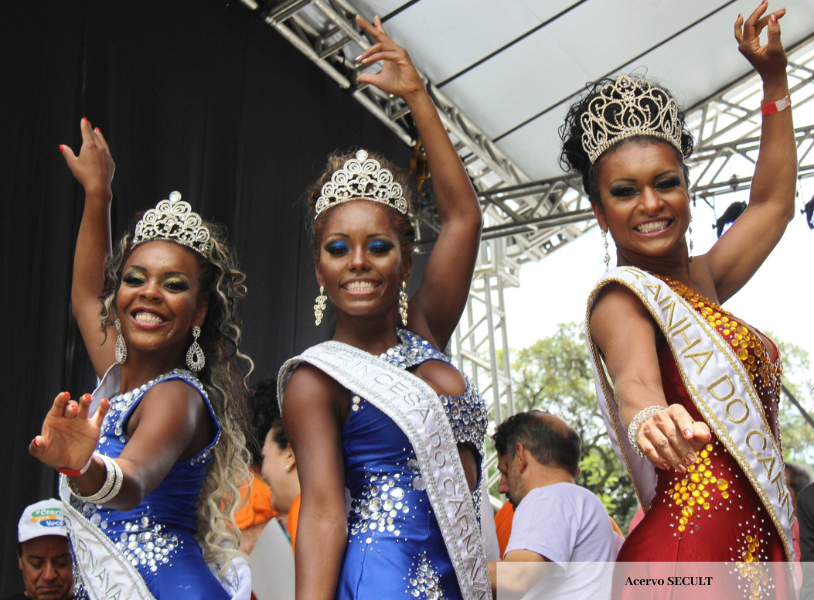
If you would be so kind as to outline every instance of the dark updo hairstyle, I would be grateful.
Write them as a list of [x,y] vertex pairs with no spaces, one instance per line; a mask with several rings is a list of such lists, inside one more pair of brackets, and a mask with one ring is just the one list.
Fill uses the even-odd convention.
[[[241,496],[239,488],[248,478],[249,454],[244,433],[249,427],[249,392],[245,379],[253,368],[253,361],[240,350],[242,320],[236,310],[239,302],[246,295],[245,275],[239,268],[235,252],[227,242],[225,228],[203,221],[210,234],[210,247],[205,257],[195,250],[187,248],[197,259],[200,269],[200,300],[207,302],[208,308],[198,341],[206,357],[205,367],[195,375],[203,384],[221,428],[220,437],[212,452],[213,460],[209,467],[197,507],[198,534],[207,562],[214,560],[229,564],[227,559],[241,554],[237,551],[240,534],[234,524],[234,514]],[[105,337],[116,319],[116,297],[122,281],[123,267],[134,250],[132,246],[135,224],[142,215],[136,215],[133,222],[119,242],[114,245],[112,254],[106,262],[99,318]]]
[[[583,127],[581,123],[582,115],[588,112],[591,102],[600,96],[602,88],[615,83],[617,79],[605,78],[587,85],[582,95],[577,98],[570,107],[564,122],[559,129],[562,146],[559,162],[563,171],[577,173],[582,177],[583,189],[592,204],[601,205],[599,191],[597,185],[601,168],[601,161],[608,151],[617,149],[625,144],[644,140],[664,142],[672,148],[683,167],[685,179],[689,187],[689,169],[683,161],[692,154],[694,141],[686,125],[684,112],[679,110],[678,115],[682,128],[681,141],[681,151],[664,139],[653,136],[640,135],[622,139],[611,146],[592,164],[587,153],[582,146]],[[672,94],[665,88],[640,76],[630,75],[630,79],[637,83],[656,87],[672,98]],[[611,105],[605,108],[605,115],[611,119],[619,109],[619,105]],[[654,106],[654,112],[659,109]]]
[[[319,218],[315,220],[315,208],[323,187],[337,170],[342,169],[347,161],[356,157],[356,150],[345,153],[335,152],[328,157],[328,163],[319,177],[306,191],[305,195],[307,210],[307,227],[310,235],[314,257],[318,259],[326,223],[335,207],[331,207],[321,213]],[[397,234],[402,256],[406,258],[412,254],[416,236],[411,216],[413,212],[414,201],[406,172],[396,166],[380,154],[368,151],[368,158],[378,161],[383,169],[387,169],[392,173],[394,181],[401,185],[408,210],[404,214],[390,207],[386,212]],[[361,200],[366,202],[375,203],[371,201]]]

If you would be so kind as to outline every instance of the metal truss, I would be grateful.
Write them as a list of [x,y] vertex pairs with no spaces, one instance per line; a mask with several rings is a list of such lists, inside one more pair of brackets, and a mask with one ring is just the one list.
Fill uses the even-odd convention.
[[[487,401],[492,421],[499,422],[514,412],[511,390],[509,346],[505,319],[504,288],[519,285],[517,275],[522,262],[540,260],[557,248],[581,235],[592,224],[585,224],[591,210],[575,184],[565,178],[535,183],[440,91],[428,83],[428,91],[479,195],[486,223],[477,266],[464,317],[454,337],[452,349],[461,370],[469,374]],[[243,4],[290,42],[410,146],[416,142],[414,128],[407,118],[409,110],[402,100],[383,93],[375,87],[355,82],[358,72],[366,67],[353,59],[371,45],[354,21],[356,10],[343,0],[242,0]],[[428,235],[416,245],[419,252],[431,249],[438,227],[431,205],[417,216],[419,228]]]
[[[475,187],[484,212],[483,241],[465,313],[453,339],[452,350],[460,369],[468,374],[488,404],[491,423],[497,423],[514,413],[504,297],[504,288],[519,285],[519,267],[524,263],[543,259],[595,225],[589,201],[582,192],[580,182],[569,176],[533,181],[444,95],[427,81],[428,90]],[[353,59],[371,45],[354,21],[356,10],[345,0],[241,0],[256,16],[271,26],[411,147],[417,142],[406,103],[369,85],[356,83],[356,75],[366,67]],[[735,83],[687,112],[687,122],[696,140],[695,152],[688,162],[693,183],[690,193],[714,206],[714,196],[749,187],[759,145],[761,84],[756,74]],[[789,76],[796,112],[814,98],[814,35],[789,52]],[[812,123],[796,128],[800,177],[814,176],[814,118]],[[431,249],[439,229],[431,205],[417,215],[417,229],[425,235],[417,243],[418,252]],[[485,462],[487,475],[496,458],[492,454]],[[486,484],[491,486],[497,478],[496,468]]]

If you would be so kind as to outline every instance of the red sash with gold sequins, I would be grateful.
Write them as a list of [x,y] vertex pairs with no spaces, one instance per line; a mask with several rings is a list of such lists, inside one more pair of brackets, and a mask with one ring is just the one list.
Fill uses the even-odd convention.
[[653,465],[635,452],[628,441],[614,396],[588,325],[593,304],[600,290],[609,283],[619,283],[634,293],[643,303],[662,332],[672,352],[685,387],[695,406],[728,452],[735,458],[782,536],[786,555],[791,566],[793,559],[791,528],[793,517],[793,507],[785,484],[784,465],[780,448],[773,436],[749,372],[733,349],[710,324],[665,282],[635,267],[618,267],[608,271],[600,280],[590,295],[587,309],[586,328],[593,363],[597,395],[614,449],[630,473],[642,506],[648,508],[655,493],[656,475]]

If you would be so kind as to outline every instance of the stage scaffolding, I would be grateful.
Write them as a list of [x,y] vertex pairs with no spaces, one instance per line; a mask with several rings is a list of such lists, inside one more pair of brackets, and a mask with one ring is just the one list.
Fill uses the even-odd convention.
[[[569,176],[533,181],[439,90],[428,84],[429,92],[476,188],[484,214],[483,240],[466,309],[449,350],[460,367],[480,390],[489,407],[490,429],[514,412],[509,341],[507,337],[504,289],[519,286],[518,274],[522,263],[542,260],[595,225],[589,201],[582,192],[579,181]],[[405,103],[369,85],[356,85],[356,73],[364,67],[353,59],[371,44],[353,20],[357,11],[344,0],[287,0],[283,1],[241,0],[255,15],[277,31],[411,147],[416,143]],[[749,188],[759,145],[761,85],[757,74],[732,83],[687,112],[687,121],[696,141],[694,153],[688,161],[691,172],[693,201],[703,200],[715,209],[715,197]],[[789,51],[789,78],[795,113],[809,116],[807,123],[796,127],[799,179],[814,176],[814,35]],[[419,252],[429,251],[439,228],[430,206],[417,215],[417,224],[425,236],[416,244]],[[493,452],[486,459],[487,487],[498,481]]]

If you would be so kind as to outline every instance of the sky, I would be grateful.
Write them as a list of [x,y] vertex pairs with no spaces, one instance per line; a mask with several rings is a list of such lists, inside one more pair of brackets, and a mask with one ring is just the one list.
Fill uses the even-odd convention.
[[[724,305],[728,311],[764,332],[771,332],[783,340],[797,345],[808,351],[814,360],[814,265],[814,230],[809,229],[800,211],[804,203],[814,196],[814,177],[799,181],[796,213],[781,241],[757,273],[744,288]],[[583,323],[587,298],[594,285],[604,272],[604,251],[599,228],[594,226],[588,232],[541,261],[524,265],[520,271],[520,287],[505,289],[508,339],[511,350],[519,350],[555,332],[558,323],[573,321]],[[693,228],[694,254],[701,254],[707,251],[717,239],[712,225],[716,222],[712,209],[699,200],[693,209]],[[716,197],[718,215],[722,213],[734,200],[748,200],[746,191]],[[615,264],[616,257],[611,238],[611,265]],[[814,368],[807,377],[814,379]]]

